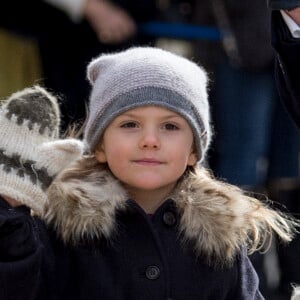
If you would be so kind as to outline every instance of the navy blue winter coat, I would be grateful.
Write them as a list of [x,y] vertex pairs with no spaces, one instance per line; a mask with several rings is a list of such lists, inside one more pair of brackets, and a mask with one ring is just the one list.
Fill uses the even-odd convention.
[[258,283],[256,275],[245,253],[241,251],[236,257],[231,267],[211,267],[201,258],[196,258],[192,246],[187,242],[183,245],[178,236],[178,228],[179,216],[172,200],[165,202],[151,219],[132,201],[128,201],[128,211],[117,215],[118,230],[110,240],[103,239],[94,243],[91,240],[88,246],[66,247],[39,219],[31,217],[29,211],[26,207],[11,209],[2,199],[0,210],[0,299],[11,300],[29,300],[33,299],[46,300],[77,300],[102,300],[129,300],[180,299],[184,300],[203,299],[230,299],[234,300],[243,299],[262,299],[257,289]]
[[86,160],[75,162],[69,171],[64,171],[57,177],[48,190],[48,200],[43,217],[47,224],[37,217],[32,217],[27,207],[12,208],[0,198],[0,299],[11,300],[172,300],[256,300],[263,299],[258,289],[258,279],[244,249],[254,226],[261,226],[267,212],[264,207],[242,194],[238,189],[231,187],[226,189],[209,176],[205,170],[201,169],[184,177],[170,196],[156,211],[154,215],[149,216],[132,200],[127,200],[126,190],[107,169],[92,168],[81,173],[77,167]]

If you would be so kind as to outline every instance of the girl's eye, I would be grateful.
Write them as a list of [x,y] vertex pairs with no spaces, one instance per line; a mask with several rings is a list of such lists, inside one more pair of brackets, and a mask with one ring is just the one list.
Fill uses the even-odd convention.
[[177,130],[180,128],[176,125],[171,123],[168,123],[164,125],[164,128],[167,130]]
[[138,126],[137,123],[133,122],[125,122],[127,123],[123,123],[121,126],[121,128],[136,128]]

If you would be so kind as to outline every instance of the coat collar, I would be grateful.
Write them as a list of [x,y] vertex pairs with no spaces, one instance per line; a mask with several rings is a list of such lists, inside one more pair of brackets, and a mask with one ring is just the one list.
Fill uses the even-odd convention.
[[[211,177],[205,169],[199,169],[195,174],[191,173],[180,181],[171,197],[174,201],[179,214],[181,216],[178,227],[179,233],[184,241],[193,241],[196,255],[206,257],[209,263],[230,264],[241,247],[249,242],[253,227],[259,226],[258,207],[249,197],[244,196],[240,190],[234,187],[229,188],[225,183],[221,183]],[[83,237],[99,238],[104,237],[109,239],[116,228],[115,220],[116,212],[126,209],[127,194],[122,186],[109,171],[105,170],[93,171],[75,176],[65,174],[58,176],[49,188],[48,199],[45,209],[44,219],[57,230],[64,242],[76,244]]]

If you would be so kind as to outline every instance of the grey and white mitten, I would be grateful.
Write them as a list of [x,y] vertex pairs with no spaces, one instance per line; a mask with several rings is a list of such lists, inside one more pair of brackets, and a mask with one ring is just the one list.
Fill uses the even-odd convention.
[[0,195],[7,196],[31,208],[37,215],[41,214],[47,198],[46,191],[55,176],[71,162],[81,155],[83,147],[80,141],[73,139],[69,139],[59,140],[60,116],[59,106],[56,98],[43,88],[39,86],[35,86],[15,93],[8,98],[3,104],[0,109]]

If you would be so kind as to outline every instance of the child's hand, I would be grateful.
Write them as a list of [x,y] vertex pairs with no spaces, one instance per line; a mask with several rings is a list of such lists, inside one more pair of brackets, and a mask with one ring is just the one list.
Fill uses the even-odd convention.
[[119,7],[105,0],[87,0],[86,5],[84,11],[86,18],[96,33],[100,41],[103,43],[117,44],[125,41],[135,34],[137,29],[135,22],[132,18],[126,11]]

